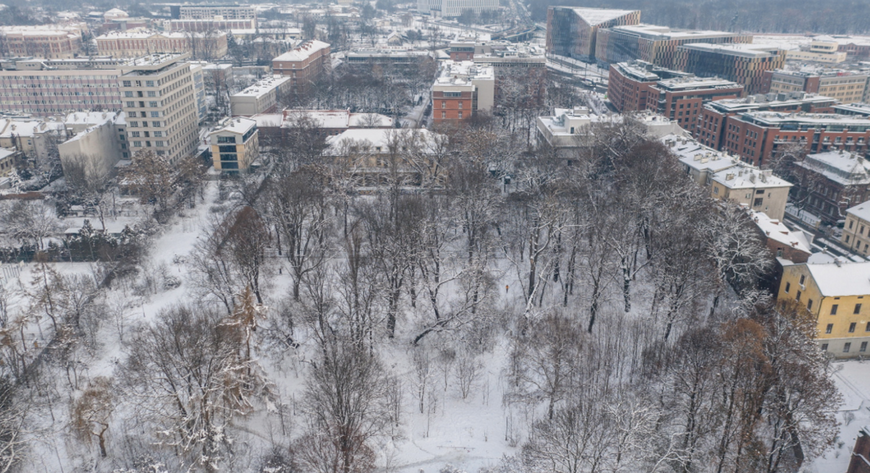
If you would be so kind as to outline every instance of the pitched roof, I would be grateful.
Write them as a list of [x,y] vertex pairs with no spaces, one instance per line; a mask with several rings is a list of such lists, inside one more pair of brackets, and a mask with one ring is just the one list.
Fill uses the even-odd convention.
[[839,296],[870,295],[870,262],[861,263],[807,264],[807,268],[823,296]]

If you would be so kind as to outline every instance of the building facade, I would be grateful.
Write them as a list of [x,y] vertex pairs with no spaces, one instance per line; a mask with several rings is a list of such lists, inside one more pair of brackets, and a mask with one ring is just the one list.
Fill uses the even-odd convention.
[[227,54],[227,34],[223,32],[212,31],[207,33],[185,33],[179,32],[161,33],[144,31],[146,32],[113,32],[97,37],[96,41],[99,54],[114,57],[126,57],[130,58],[160,53],[189,53],[194,59],[211,60],[221,58]]
[[621,113],[644,110],[650,105],[648,97],[652,87],[658,80],[689,76],[689,74],[655,66],[648,62],[636,60],[622,63],[611,64],[609,69],[608,86],[608,97],[616,109]]
[[720,77],[743,85],[747,94],[754,94],[762,91],[764,82],[764,71],[782,69],[785,62],[785,51],[775,46],[768,46],[752,44],[716,44],[696,43],[687,44],[677,47],[676,58],[676,68],[703,77]]
[[827,71],[823,70],[803,71],[776,70],[778,71],[764,71],[764,89],[761,93],[780,93],[803,92],[834,98],[842,103],[855,103],[863,101],[866,85],[870,74],[845,71]]
[[102,112],[81,112],[68,115],[64,120],[68,139],[57,146],[65,176],[79,175],[91,182],[103,182],[114,174],[114,167],[122,159],[130,159],[126,139],[126,123],[122,113]]
[[244,6],[236,4],[228,4],[226,5],[174,5],[170,7],[170,13],[172,18],[185,20],[192,19],[211,19],[217,17],[234,20],[237,19],[257,19],[256,7],[252,6]]
[[870,199],[870,163],[860,155],[839,150],[807,155],[804,160],[796,163],[794,172],[797,176],[797,197],[804,202],[804,209],[818,217],[824,222],[834,225],[847,218],[847,209]]
[[291,92],[296,96],[306,95],[327,70],[330,63],[330,44],[315,40],[311,40],[273,59],[272,64],[273,74],[291,77]]
[[839,45],[835,40],[817,39],[813,39],[809,47],[796,50],[791,50],[787,51],[787,60],[791,61],[814,62],[833,64],[844,62],[847,57],[846,51],[839,51]]
[[436,17],[453,18],[458,17],[466,10],[473,11],[476,15],[484,11],[497,11],[500,5],[498,0],[417,0],[417,9],[420,14],[427,14]]
[[640,24],[641,11],[551,6],[548,10],[546,42],[547,53],[570,57],[576,59],[590,61],[595,59],[597,37],[599,29],[625,25],[636,25]]
[[725,200],[741,204],[754,211],[761,212],[776,220],[782,220],[792,184],[773,175],[771,170],[761,170],[753,166],[740,162],[736,166],[717,172],[711,176],[711,194],[714,199]]
[[127,141],[133,159],[137,153],[143,151],[153,151],[156,155],[164,157],[170,164],[175,165],[182,159],[193,154],[196,150],[198,139],[198,115],[194,78],[189,64],[183,61],[190,56],[186,54],[163,54],[140,58],[120,79],[124,114],[127,125]]
[[32,56],[53,59],[74,58],[82,49],[82,34],[83,26],[79,25],[72,26],[54,25],[41,25],[39,26],[6,26],[0,27],[0,55],[9,56],[28,57]]
[[841,237],[841,243],[852,251],[866,257],[870,255],[870,201],[866,201],[846,210],[846,219]]
[[682,45],[694,43],[726,44],[733,43],[752,43],[752,35],[712,31],[673,30],[665,26],[639,24],[635,25],[616,26],[611,28],[600,29],[597,34],[595,56],[597,61],[610,64],[635,60],[640,60],[665,68],[677,68],[677,48]]
[[250,116],[258,114],[275,112],[281,104],[285,102],[292,92],[292,84],[291,77],[283,76],[273,76],[261,80],[240,92],[230,96],[230,103],[232,116]]
[[170,20],[168,23],[169,31],[176,32],[182,31],[204,33],[214,31],[245,30],[257,28],[257,22],[255,18],[247,19],[231,19],[211,18],[209,19],[198,19]]
[[705,104],[717,100],[738,98],[743,93],[743,86],[731,81],[714,78],[688,77],[679,77],[671,79],[660,80],[648,88],[646,109],[655,111],[660,115],[675,121],[682,127],[693,134],[698,126],[698,118]]
[[870,262],[860,263],[837,263],[819,264],[808,263],[789,265],[784,268],[777,299],[782,302],[793,302],[806,309],[816,322],[816,341],[822,350],[837,358],[846,358],[866,355],[870,338],[870,280],[867,276],[870,272]]
[[493,68],[476,66],[473,62],[469,61],[456,62],[448,60],[443,62],[439,75],[432,89],[433,111],[433,123],[457,122],[468,119],[480,111],[488,112],[492,110],[494,103],[495,82]]
[[0,111],[12,114],[23,114],[41,117],[60,115],[74,111],[121,111],[121,95],[119,85],[119,79],[122,73],[121,69],[82,69],[80,70],[48,70],[0,71]]
[[209,135],[209,140],[214,168],[225,173],[249,173],[250,167],[259,156],[259,134],[256,121],[251,119],[235,117],[222,120]]

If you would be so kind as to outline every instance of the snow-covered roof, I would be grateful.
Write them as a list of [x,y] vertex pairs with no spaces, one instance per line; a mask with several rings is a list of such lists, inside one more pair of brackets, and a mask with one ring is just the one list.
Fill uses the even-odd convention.
[[748,210],[749,215],[755,223],[764,234],[768,238],[784,244],[790,247],[807,253],[811,253],[811,243],[805,232],[791,230],[782,222],[776,219],[772,219],[764,213],[752,210]]
[[807,264],[807,268],[823,296],[841,296],[870,295],[870,262],[856,263]]
[[242,135],[257,126],[257,121],[248,118],[238,117],[234,117],[232,118],[227,118],[221,121],[209,134],[209,136],[215,135],[221,133],[230,133]]
[[253,96],[258,97],[268,94],[283,84],[291,80],[291,76],[271,76],[273,77],[264,78],[243,90],[233,95],[233,97]]
[[847,209],[846,212],[862,220],[866,221],[870,221],[870,201],[865,202],[855,206]]
[[803,168],[812,170],[823,175],[827,178],[843,185],[857,185],[870,184],[870,162],[858,155],[840,150],[807,155],[804,161],[795,163]]
[[358,143],[364,143],[370,148],[370,152],[385,154],[389,152],[389,145],[397,138],[411,140],[421,148],[424,153],[434,151],[437,134],[425,129],[405,129],[399,130],[393,129],[363,128],[349,129],[335,136],[327,137],[326,142],[328,147],[324,154],[331,156],[339,156],[343,144]]
[[680,77],[661,80],[657,82],[657,86],[670,90],[708,89],[733,89],[742,88],[743,86],[734,82],[716,77],[702,77],[690,76],[688,77]]
[[646,39],[663,40],[678,39],[676,40],[697,39],[717,38],[726,37],[737,37],[738,33],[725,32],[721,31],[689,30],[672,30],[670,27],[657,25],[643,24],[637,25],[624,25],[612,27],[613,30],[632,34]]
[[853,103],[849,104],[844,104],[834,105],[833,108],[839,112],[847,114],[856,115],[870,116],[870,104],[864,103]]
[[309,40],[290,51],[284,53],[274,58],[273,61],[300,61],[306,59],[315,53],[330,47],[330,44],[316,40]]
[[712,176],[712,180],[730,189],[754,189],[769,188],[792,187],[792,184],[784,180],[773,175],[770,170],[762,170],[756,167],[739,161],[735,166],[718,172]]
[[761,57],[779,54],[782,50],[776,45],[771,45],[748,43],[749,44],[738,43],[722,44],[700,43],[690,43],[678,47],[695,50],[713,52],[726,55],[748,57]]
[[46,121],[35,119],[0,119],[0,137],[9,139],[12,135],[26,137],[32,137],[39,134],[52,131],[61,133],[65,130],[62,122],[47,120]]
[[714,173],[728,169],[737,165],[740,160],[723,152],[717,151],[698,142],[695,139],[677,135],[666,135],[661,140],[677,157],[682,164],[696,170]]
[[442,65],[439,76],[436,80],[435,85],[470,85],[472,80],[493,80],[494,76],[494,68],[490,66],[476,64],[472,61],[461,61],[445,60]]
[[715,100],[703,105],[707,108],[725,113],[733,113],[761,109],[791,108],[798,107],[805,104],[821,104],[836,103],[836,99],[829,97],[813,94],[808,94],[804,92],[776,93],[750,95],[742,98]]
[[82,125],[93,126],[97,126],[114,120],[116,116],[116,112],[75,112],[67,115],[63,121],[66,126]]
[[593,26],[617,19],[618,18],[635,12],[638,10],[599,9],[601,8],[571,8],[580,18],[588,24]]
[[270,113],[268,114],[259,114],[248,117],[253,120],[254,120],[259,128],[266,127],[274,127],[276,128],[281,126],[284,120],[283,114],[277,113]]

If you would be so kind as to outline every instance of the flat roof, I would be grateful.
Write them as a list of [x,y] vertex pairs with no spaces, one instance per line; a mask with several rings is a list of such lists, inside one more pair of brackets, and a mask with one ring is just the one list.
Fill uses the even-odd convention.
[[689,167],[700,171],[717,172],[733,167],[740,161],[736,158],[726,153],[715,150],[700,143],[692,138],[687,138],[683,136],[669,134],[660,139],[678,159],[683,164]]
[[254,84],[239,92],[232,95],[231,97],[245,97],[250,96],[259,97],[267,94],[282,84],[291,80],[291,76],[273,76],[271,77],[262,79]]
[[804,161],[796,163],[799,166],[816,171],[832,181],[845,185],[853,185],[870,184],[870,163],[860,155],[842,151],[828,151],[828,152],[808,154]]
[[745,57],[758,57],[769,56],[777,54],[783,50],[778,46],[774,45],[734,43],[728,44],[694,43],[680,45],[679,48],[683,48],[702,51],[706,51],[720,54]]
[[743,89],[742,85],[734,82],[716,77],[698,77],[693,76],[689,77],[679,77],[657,81],[657,85],[672,90],[705,89],[721,89],[736,88]]
[[232,118],[224,119],[208,134],[211,135],[224,132],[239,134],[243,134],[257,126],[257,121],[251,119],[240,117],[234,117]]
[[330,44],[316,40],[309,40],[291,50],[273,58],[273,61],[298,61],[306,59],[317,52],[330,47]]
[[730,32],[706,30],[688,30],[672,29],[666,26],[643,24],[637,25],[625,25],[615,26],[610,29],[635,35],[646,39],[663,40],[677,39],[682,40],[697,38],[700,39],[712,38],[733,37],[741,36],[740,34]]
[[756,167],[739,161],[734,167],[717,172],[712,176],[712,180],[721,184],[730,189],[745,189],[768,188],[792,187],[792,184],[782,179],[775,176],[768,170],[761,170]]
[[626,10],[610,9],[592,8],[570,7],[559,7],[573,10],[583,21],[592,26],[607,22],[632,13],[638,12],[640,10]]

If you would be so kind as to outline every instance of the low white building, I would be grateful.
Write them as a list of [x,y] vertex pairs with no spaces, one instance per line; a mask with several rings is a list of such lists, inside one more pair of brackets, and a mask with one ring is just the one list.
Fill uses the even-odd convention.
[[292,86],[291,77],[285,76],[273,76],[261,80],[240,92],[232,95],[230,99],[231,112],[233,116],[250,116],[258,114],[274,112],[283,101],[292,91]]
[[63,123],[69,139],[57,146],[65,176],[71,179],[85,179],[88,184],[99,184],[113,175],[116,164],[123,159],[129,159],[129,151],[127,147],[125,118],[122,113],[106,112],[78,112],[67,115]]

